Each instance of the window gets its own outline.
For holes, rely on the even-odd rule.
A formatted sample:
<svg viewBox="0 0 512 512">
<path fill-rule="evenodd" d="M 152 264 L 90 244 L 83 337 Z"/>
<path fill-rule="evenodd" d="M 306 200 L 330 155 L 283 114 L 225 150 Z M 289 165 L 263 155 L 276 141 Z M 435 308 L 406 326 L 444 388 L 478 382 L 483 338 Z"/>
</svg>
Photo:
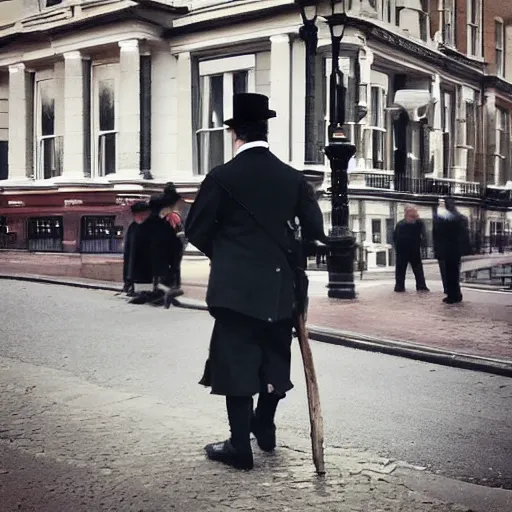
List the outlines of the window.
<svg viewBox="0 0 512 512">
<path fill-rule="evenodd" d="M 232 116 L 232 97 L 234 93 L 253 92 L 255 88 L 255 80 L 254 75 L 255 59 L 253 55 L 200 62 L 199 67 L 200 82 L 199 87 L 199 115 L 198 128 L 196 132 L 197 156 L 197 173 L 203 176 L 216 166 L 222 164 L 233 157 L 230 135 L 225 128 L 224 121 Z"/>
<path fill-rule="evenodd" d="M 481 0 L 467 0 L 468 4 L 467 21 L 467 52 L 469 56 L 480 57 L 481 55 L 481 21 L 482 17 L 481 6 Z"/>
<path fill-rule="evenodd" d="M 498 108 L 496 111 L 496 142 L 495 165 L 495 185 L 504 185 L 507 180 L 507 173 L 510 160 L 510 115 L 508 111 Z"/>
<path fill-rule="evenodd" d="M 63 250 L 63 218 L 60 216 L 54 216 L 50 217 L 34 217 L 28 219 L 28 251 L 40 251 L 59 252 Z"/>
<path fill-rule="evenodd" d="M 372 242 L 375 244 L 381 244 L 382 242 L 382 226 L 381 219 L 372 219 Z"/>
<path fill-rule="evenodd" d="M 385 109 L 387 101 L 386 91 L 382 87 L 376 86 L 371 86 L 371 100 L 370 125 L 368 128 L 371 132 L 371 142 L 372 152 L 371 156 L 373 169 L 384 169 L 385 165 L 386 131 L 385 121 L 386 115 Z"/>
<path fill-rule="evenodd" d="M 37 100 L 36 107 L 36 165 L 35 180 L 48 179 L 60 176 L 62 173 L 62 162 L 63 156 L 62 137 L 56 136 L 55 125 L 55 101 L 56 97 L 55 92 L 55 83 L 54 79 L 45 79 L 36 81 L 36 90 Z"/>
<path fill-rule="evenodd" d="M 496 74 L 501 77 L 505 76 L 504 75 L 504 61 L 505 39 L 505 33 L 504 26 L 503 22 L 499 20 L 495 20 L 495 52 Z"/>
<path fill-rule="evenodd" d="M 0 180 L 4 180 L 8 179 L 8 141 L 0 141 Z"/>
<path fill-rule="evenodd" d="M 46 0 L 45 5 L 47 6 L 45 7 L 50 7 L 61 4 L 63 0 Z"/>
<path fill-rule="evenodd" d="M 465 144 L 467 148 L 467 181 L 473 181 L 475 174 L 476 152 L 478 125 L 477 106 L 475 102 L 466 102 L 465 129 L 465 138 L 466 136 Z"/>
<path fill-rule="evenodd" d="M 443 177 L 450 178 L 451 170 L 453 166 L 453 137 L 455 117 L 454 100 L 454 92 L 442 91 L 441 96 L 441 115 L 443 138 Z"/>
<path fill-rule="evenodd" d="M 94 78 L 93 106 L 94 110 L 93 121 L 93 129 L 96 158 L 96 165 L 95 170 L 96 176 L 105 176 L 115 173 L 117 168 L 117 136 L 118 114 L 118 82 L 119 64 L 106 64 L 94 66 L 93 74 Z"/>
<path fill-rule="evenodd" d="M 455 44 L 456 10 L 455 9 L 455 0 L 440 0 L 441 12 L 441 22 L 443 43 L 447 45 L 454 46 Z"/>
</svg>

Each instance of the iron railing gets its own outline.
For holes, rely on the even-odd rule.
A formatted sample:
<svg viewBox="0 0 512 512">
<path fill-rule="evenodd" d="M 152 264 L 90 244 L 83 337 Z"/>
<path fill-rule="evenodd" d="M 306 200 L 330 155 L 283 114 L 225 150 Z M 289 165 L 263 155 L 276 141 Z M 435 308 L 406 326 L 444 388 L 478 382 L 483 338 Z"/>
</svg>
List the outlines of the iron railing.
<svg viewBox="0 0 512 512">
<path fill-rule="evenodd" d="M 482 200 L 489 206 L 508 207 L 512 207 L 512 189 L 505 189 L 481 185 L 480 183 L 474 182 L 460 182 L 453 180 L 438 178 L 413 178 L 406 176 L 399 176 L 386 173 L 372 173 L 363 173 L 365 186 L 369 188 L 421 195 L 444 196 L 471 198 Z"/>
<path fill-rule="evenodd" d="M 29 218 L 27 222 L 28 231 L 27 242 L 29 251 L 50 252 L 62 252 L 63 248 L 63 216 L 53 216 L 51 217 L 37 217 Z"/>
</svg>

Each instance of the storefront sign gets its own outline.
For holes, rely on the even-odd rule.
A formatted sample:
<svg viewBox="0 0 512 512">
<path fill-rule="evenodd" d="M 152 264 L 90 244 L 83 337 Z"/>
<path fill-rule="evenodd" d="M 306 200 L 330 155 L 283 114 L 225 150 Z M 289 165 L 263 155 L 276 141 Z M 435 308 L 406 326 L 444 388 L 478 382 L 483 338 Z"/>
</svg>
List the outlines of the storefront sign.
<svg viewBox="0 0 512 512">
<path fill-rule="evenodd" d="M 8 201 L 8 206 L 11 207 L 23 207 L 25 206 L 25 202 L 23 201 Z"/>
<path fill-rule="evenodd" d="M 64 206 L 66 207 L 75 206 L 79 206 L 84 204 L 83 200 L 77 199 L 67 199 L 65 200 L 64 201 Z"/>
<path fill-rule="evenodd" d="M 137 202 L 146 200 L 146 198 L 132 197 L 117 197 L 116 200 L 116 205 L 120 205 L 127 206 L 131 205 Z"/>
</svg>

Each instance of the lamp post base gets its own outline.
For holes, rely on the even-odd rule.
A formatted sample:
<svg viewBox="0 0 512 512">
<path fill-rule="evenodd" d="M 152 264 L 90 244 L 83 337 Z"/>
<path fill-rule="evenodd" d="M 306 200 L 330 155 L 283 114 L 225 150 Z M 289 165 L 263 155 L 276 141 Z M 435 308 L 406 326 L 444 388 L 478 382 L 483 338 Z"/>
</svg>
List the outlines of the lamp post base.
<svg viewBox="0 0 512 512">
<path fill-rule="evenodd" d="M 329 298 L 344 299 L 355 299 L 356 295 L 354 279 L 354 266 L 356 241 L 349 230 L 338 232 L 333 231 L 328 238 L 328 242 L 329 250 L 327 258 L 328 275 L 329 281 L 327 286 Z"/>
</svg>

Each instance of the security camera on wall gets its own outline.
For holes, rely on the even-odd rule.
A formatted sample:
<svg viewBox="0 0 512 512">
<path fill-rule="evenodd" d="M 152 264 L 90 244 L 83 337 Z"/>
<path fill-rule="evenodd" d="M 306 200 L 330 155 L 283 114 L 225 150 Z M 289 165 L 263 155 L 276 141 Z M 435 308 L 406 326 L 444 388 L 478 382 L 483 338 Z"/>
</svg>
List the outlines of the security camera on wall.
<svg viewBox="0 0 512 512">
<path fill-rule="evenodd" d="M 404 89 L 396 92 L 395 96 L 394 103 L 406 110 L 411 120 L 415 122 L 420 122 L 427 119 L 429 114 L 430 108 L 433 104 L 433 99 L 429 90 L 420 90 Z"/>
</svg>

